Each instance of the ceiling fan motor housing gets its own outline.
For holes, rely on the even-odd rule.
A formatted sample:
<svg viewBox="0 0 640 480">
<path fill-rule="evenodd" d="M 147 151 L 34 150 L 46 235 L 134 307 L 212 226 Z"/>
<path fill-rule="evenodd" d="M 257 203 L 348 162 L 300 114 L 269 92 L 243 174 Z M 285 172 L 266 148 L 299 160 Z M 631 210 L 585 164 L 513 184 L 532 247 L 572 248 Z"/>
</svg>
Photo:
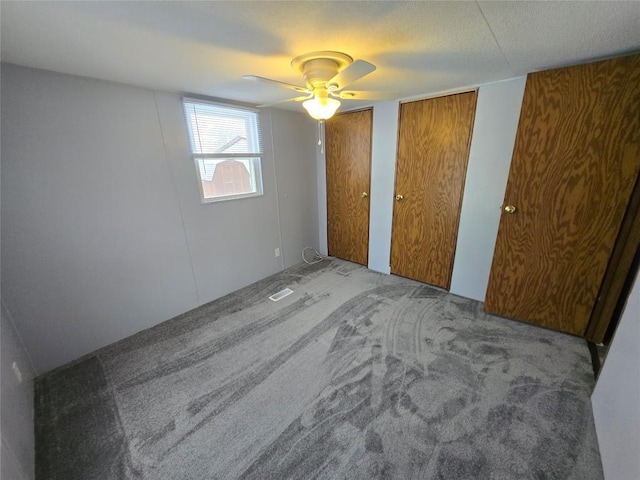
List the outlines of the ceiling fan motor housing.
<svg viewBox="0 0 640 480">
<path fill-rule="evenodd" d="M 340 71 L 353 62 L 353 58 L 343 53 L 339 52 L 319 51 L 305 54 L 295 58 L 291 63 L 292 67 L 302 73 L 307 87 L 311 90 L 324 89 L 328 81 L 337 75 Z"/>
</svg>

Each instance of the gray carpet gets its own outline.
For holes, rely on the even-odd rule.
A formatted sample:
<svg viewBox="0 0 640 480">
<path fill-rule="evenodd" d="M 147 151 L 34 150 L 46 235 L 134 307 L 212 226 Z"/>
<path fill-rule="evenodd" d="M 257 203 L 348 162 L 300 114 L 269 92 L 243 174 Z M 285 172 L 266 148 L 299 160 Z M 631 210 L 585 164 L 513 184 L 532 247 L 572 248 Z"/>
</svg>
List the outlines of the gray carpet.
<svg viewBox="0 0 640 480">
<path fill-rule="evenodd" d="M 141 479 L 163 480 L 196 479 L 603 479 L 589 398 L 594 383 L 588 349 L 584 340 L 483 313 L 479 304 L 400 277 L 382 275 L 338 259 L 295 267 L 103 349 L 36 379 L 36 467 L 38 480 Z M 295 293 L 275 303 L 266 298 L 287 286 Z"/>
</svg>

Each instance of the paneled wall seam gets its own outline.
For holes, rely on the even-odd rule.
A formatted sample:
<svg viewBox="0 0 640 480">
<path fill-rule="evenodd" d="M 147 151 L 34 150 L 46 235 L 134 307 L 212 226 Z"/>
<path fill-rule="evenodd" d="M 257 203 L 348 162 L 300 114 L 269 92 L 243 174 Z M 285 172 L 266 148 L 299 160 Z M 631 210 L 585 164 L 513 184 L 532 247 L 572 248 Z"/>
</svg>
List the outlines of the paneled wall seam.
<svg viewBox="0 0 640 480">
<path fill-rule="evenodd" d="M 511 65 L 507 56 L 496 36 L 492 27 L 480 5 L 478 1 L 474 1 L 481 15 L 495 42 L 495 43 L 503 57 L 512 75 L 516 75 L 512 66 Z"/>
<path fill-rule="evenodd" d="M 175 196 L 180 217 L 182 232 L 184 236 L 189 261 L 189 265 L 194 285 L 197 303 L 200 304 L 200 295 L 194 267 L 193 262 L 193 258 L 186 229 L 181 201 L 179 196 L 174 173 L 170 160 L 164 132 L 161 119 L 158 105 L 156 92 L 154 90 L 153 94 L 155 107 L 164 151 L 172 188 Z"/>
<path fill-rule="evenodd" d="M 269 118 L 269 133 L 271 140 L 271 147 L 274 177 L 274 184 L 276 199 L 276 209 L 278 224 L 279 246 L 281 250 L 280 253 L 281 270 L 285 270 L 284 257 L 284 250 L 282 230 L 282 224 L 280 208 L 280 200 L 277 169 L 276 160 L 276 150 L 273 132 L 273 118 L 270 110 L 268 110 Z M 261 128 L 265 128 L 263 124 Z"/>
<path fill-rule="evenodd" d="M 14 331 L 18 339 L 20 346 L 24 352 L 29 362 L 30 368 L 34 378 L 38 375 L 38 371 L 36 368 L 30 353 L 27 349 L 21 334 L 18 329 L 12 313 L 7 306 L 4 301 L 4 299 L 0 299 L 1 307 L 6 319 L 10 324 Z"/>
</svg>

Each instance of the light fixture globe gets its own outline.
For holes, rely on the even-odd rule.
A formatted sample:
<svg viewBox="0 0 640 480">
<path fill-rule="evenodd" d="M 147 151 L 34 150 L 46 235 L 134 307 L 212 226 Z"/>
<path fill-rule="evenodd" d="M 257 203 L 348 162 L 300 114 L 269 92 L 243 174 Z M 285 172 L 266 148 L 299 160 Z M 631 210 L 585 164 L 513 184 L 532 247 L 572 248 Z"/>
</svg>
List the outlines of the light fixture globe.
<svg viewBox="0 0 640 480">
<path fill-rule="evenodd" d="M 303 101 L 303 106 L 308 112 L 311 117 L 317 120 L 325 120 L 331 118 L 341 104 L 341 102 L 335 99 L 324 96 L 317 96 L 304 102 Z"/>
</svg>

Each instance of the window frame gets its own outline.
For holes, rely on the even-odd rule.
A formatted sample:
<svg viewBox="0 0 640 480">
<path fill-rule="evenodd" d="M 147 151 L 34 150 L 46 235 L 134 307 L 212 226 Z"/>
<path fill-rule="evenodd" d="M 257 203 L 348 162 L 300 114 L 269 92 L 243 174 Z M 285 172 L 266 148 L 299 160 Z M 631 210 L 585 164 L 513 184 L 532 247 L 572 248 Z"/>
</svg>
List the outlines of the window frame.
<svg viewBox="0 0 640 480">
<path fill-rule="evenodd" d="M 262 144 L 260 125 L 260 109 L 190 97 L 182 97 L 182 103 L 183 111 L 191 156 L 195 170 L 201 204 L 207 204 L 260 196 L 264 196 L 262 166 L 264 155 Z M 195 145 L 196 141 L 193 131 L 193 125 L 188 117 L 187 108 L 188 103 L 211 105 L 223 109 L 229 109 L 231 114 L 238 110 L 254 114 L 247 117 L 251 119 L 251 133 L 246 132 L 254 137 L 249 143 L 257 146 L 259 150 L 255 152 L 239 153 L 197 153 Z M 200 162 L 208 159 L 227 160 L 248 160 L 250 182 L 255 185 L 255 191 L 251 192 L 211 197 L 205 197 Z"/>
</svg>

